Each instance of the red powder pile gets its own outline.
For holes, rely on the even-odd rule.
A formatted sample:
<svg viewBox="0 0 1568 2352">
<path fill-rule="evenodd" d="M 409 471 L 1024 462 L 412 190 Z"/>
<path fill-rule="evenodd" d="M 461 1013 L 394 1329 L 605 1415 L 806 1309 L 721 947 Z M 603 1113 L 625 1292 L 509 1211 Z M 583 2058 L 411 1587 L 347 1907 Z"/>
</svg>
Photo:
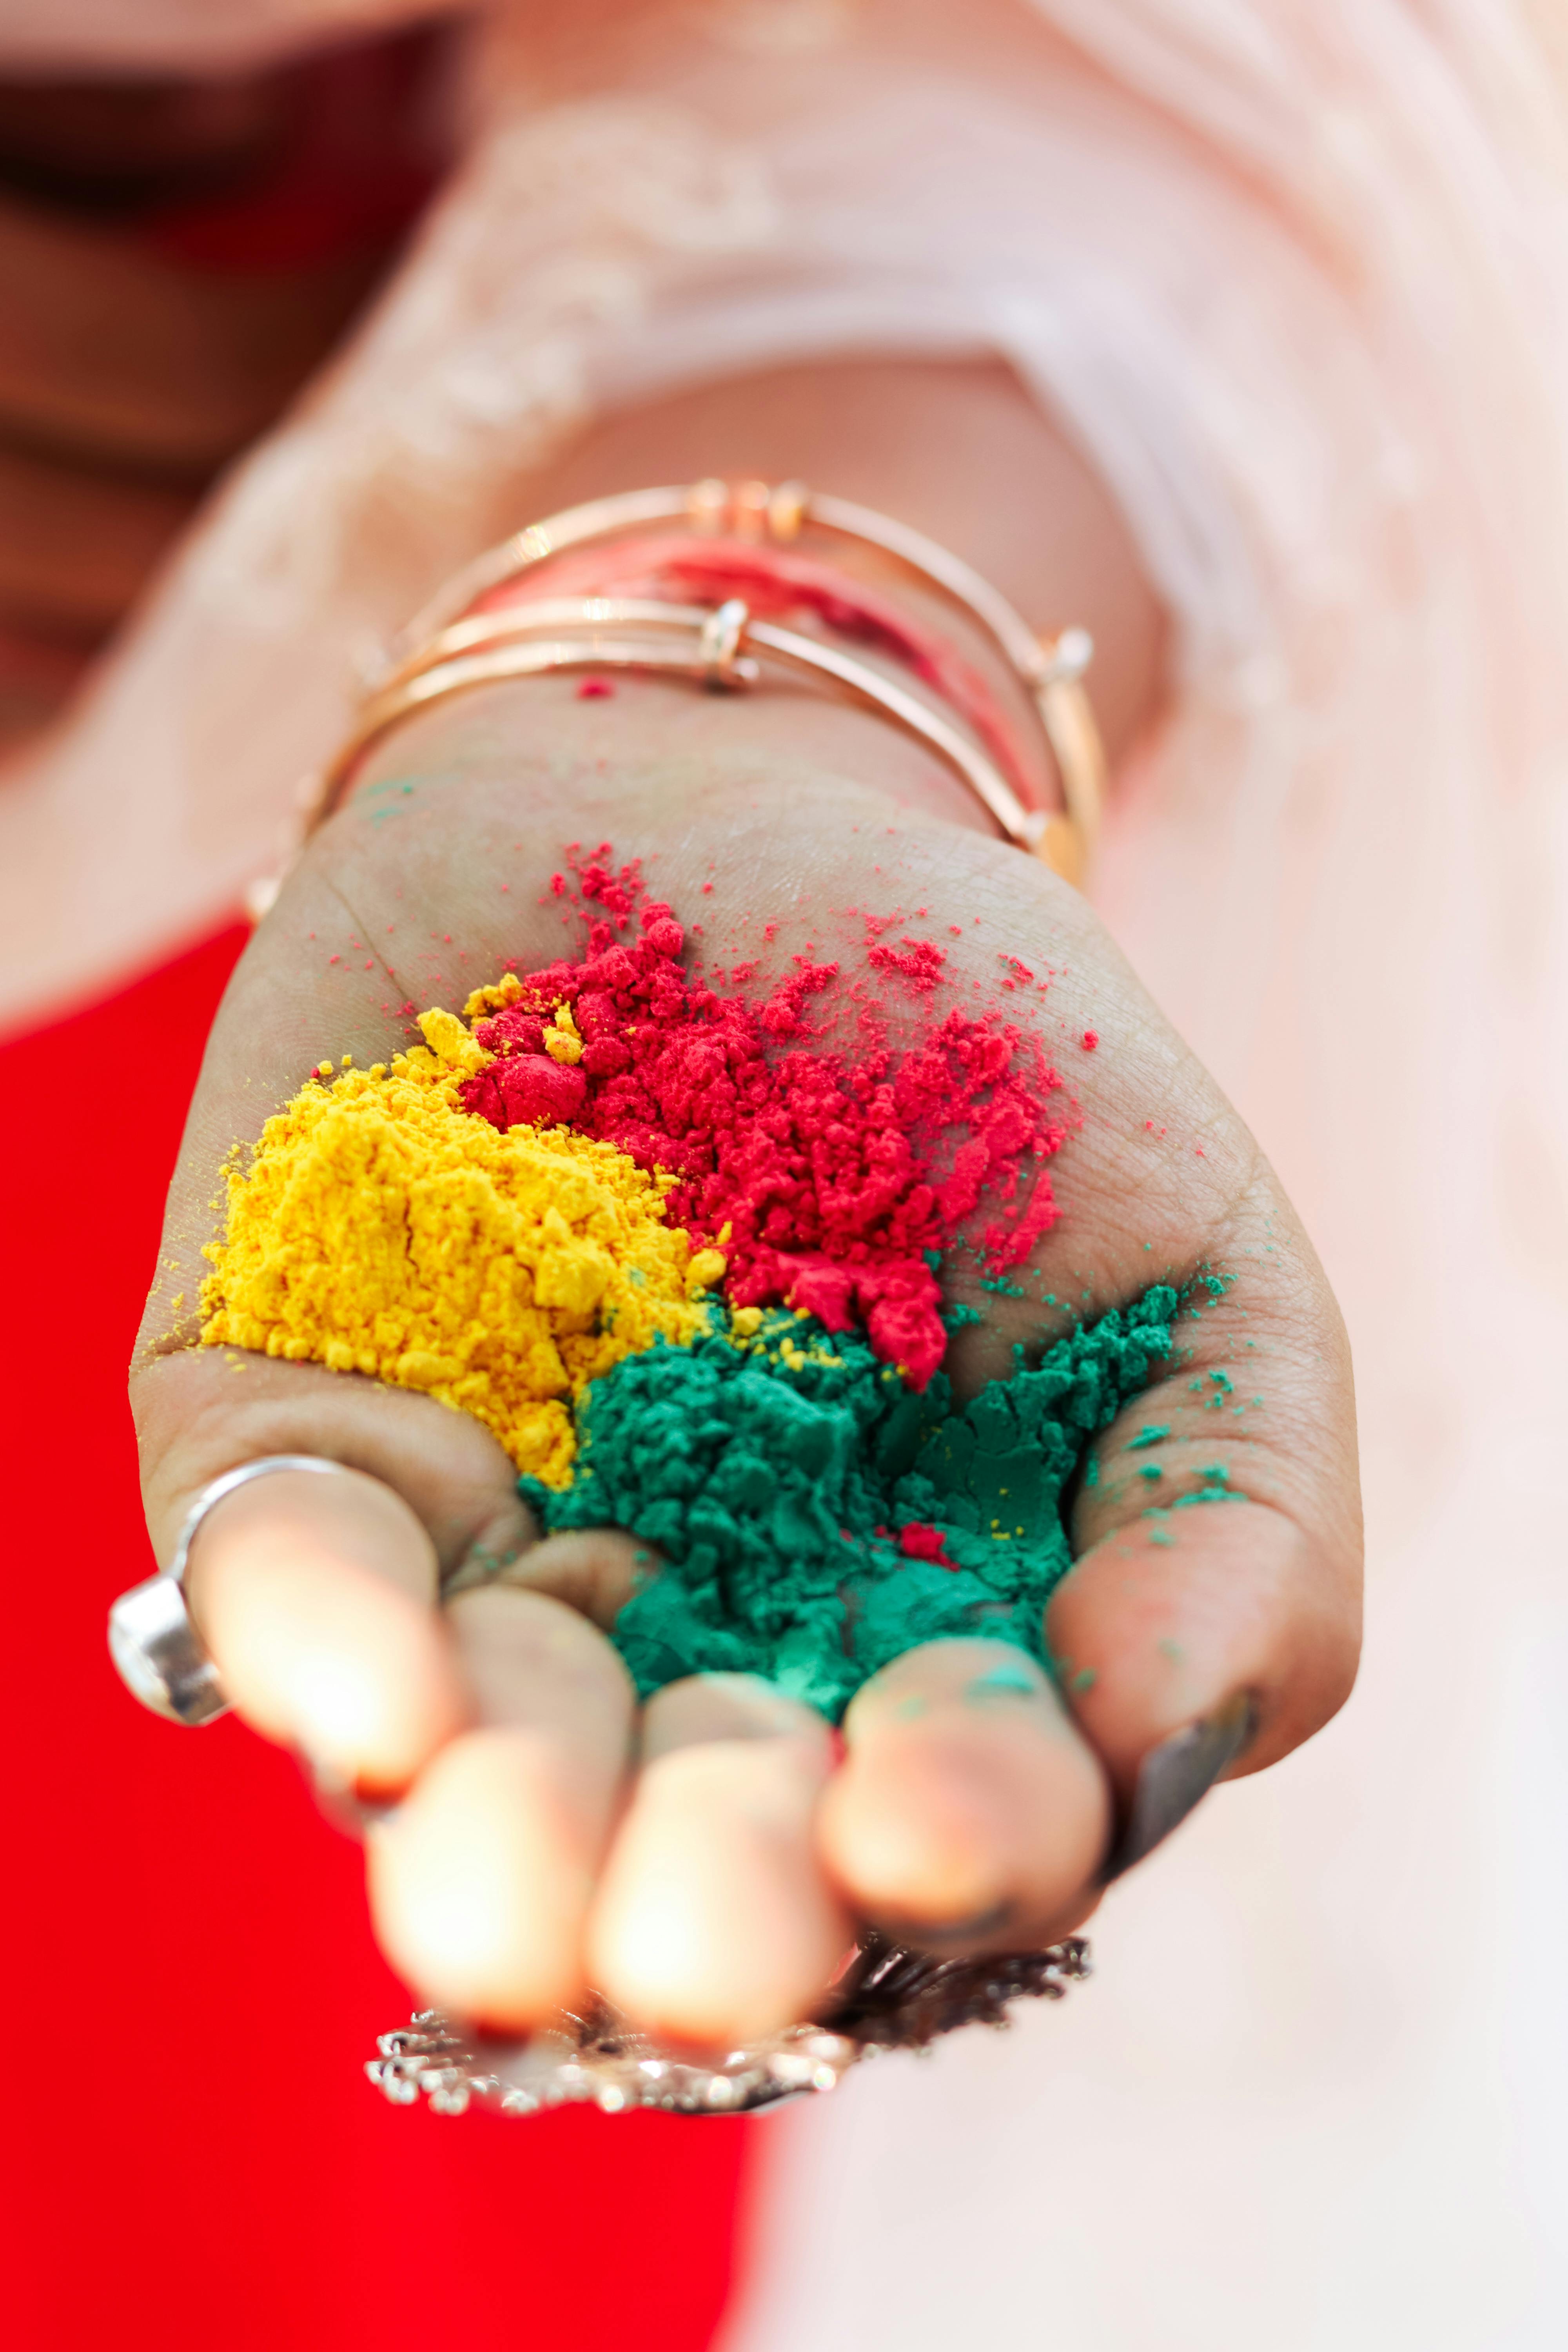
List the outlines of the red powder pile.
<svg viewBox="0 0 1568 2352">
<path fill-rule="evenodd" d="M 691 979 L 681 965 L 685 932 L 666 904 L 644 899 L 635 873 L 589 862 L 579 870 L 581 891 L 607 919 L 593 921 L 584 956 L 523 976 L 521 998 L 474 1029 L 478 1042 L 500 1057 L 464 1088 L 465 1107 L 496 1124 L 563 1122 L 678 1175 L 668 1213 L 700 1243 L 724 1241 L 731 1307 L 784 1304 L 808 1311 L 834 1332 L 863 1325 L 875 1351 L 922 1388 L 941 1363 L 946 1341 L 932 1258 L 965 1232 L 985 1198 L 1000 1212 L 978 1235 L 969 1232 L 997 1274 L 1022 1261 L 1058 1214 L 1047 1175 L 1021 1183 L 1019 1165 L 1052 1155 L 1066 1133 L 1048 1104 L 1060 1082 L 1037 1046 L 998 1018 L 934 1018 L 914 1049 L 861 1048 L 851 1063 L 806 1018 L 839 968 L 797 958 L 797 971 L 764 999 L 721 993 Z M 939 982 L 942 950 L 912 944 L 886 960 L 927 997 Z M 550 1057 L 544 1030 L 568 1003 L 584 1049 L 575 1065 Z"/>
</svg>

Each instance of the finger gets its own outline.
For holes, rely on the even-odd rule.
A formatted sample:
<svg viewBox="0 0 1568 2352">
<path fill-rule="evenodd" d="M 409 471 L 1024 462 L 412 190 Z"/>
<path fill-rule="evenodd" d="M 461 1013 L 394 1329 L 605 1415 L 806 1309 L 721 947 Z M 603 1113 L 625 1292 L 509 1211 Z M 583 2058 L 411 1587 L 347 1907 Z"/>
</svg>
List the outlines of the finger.
<svg viewBox="0 0 1568 2352">
<path fill-rule="evenodd" d="M 448 1637 L 435 1610 L 438 1567 L 430 1538 L 407 1504 L 378 1480 L 350 1470 L 333 1475 L 280 1470 L 240 1487 L 216 1504 L 195 1536 L 186 1570 L 191 1610 L 237 1712 L 265 1736 L 300 1747 L 327 1775 L 369 1796 L 398 1790 L 463 1721 L 468 1706 Z"/>
<path fill-rule="evenodd" d="M 1107 1766 L 1117 1792 L 1123 1828 L 1108 1874 L 1131 1867 L 1179 1825 L 1217 1779 L 1272 1764 L 1322 1725 L 1342 1702 L 1354 1671 L 1353 1618 L 1314 1539 L 1284 1514 L 1238 1496 L 1244 1507 L 1176 1521 L 1137 1522 L 1116 1528 L 1081 1558 L 1047 1610 L 1047 1643 L 1060 1660 L 1076 1717 Z"/>
<path fill-rule="evenodd" d="M 437 1579 L 506 1570 L 538 1533 L 517 1492 L 515 1470 L 492 1435 L 467 1415 L 358 1377 L 229 1349 L 193 1348 L 142 1360 L 132 1380 L 150 1529 L 159 1557 L 168 1557 L 185 1513 L 213 1479 L 246 1462 L 279 1454 L 308 1454 L 363 1475 L 356 1480 L 275 1473 L 235 1491 L 208 1515 L 192 1549 L 190 1601 L 230 1695 L 256 1728 L 308 1750 L 327 1787 L 373 1796 L 396 1794 L 468 1713 L 447 1631 L 433 1608 Z"/>
<path fill-rule="evenodd" d="M 314 1454 L 366 1473 L 399 1495 L 429 1533 L 446 1586 L 476 1570 L 486 1579 L 502 1571 L 538 1539 L 538 1527 L 518 1494 L 516 1471 L 495 1437 L 478 1422 L 424 1395 L 385 1387 L 374 1380 L 231 1349 L 189 1346 L 141 1354 L 130 1382 L 149 1529 L 158 1557 L 167 1558 L 191 1504 L 212 1480 L 251 1459 L 289 1453 Z"/>
<path fill-rule="evenodd" d="M 829 1875 L 857 1911 L 897 1939 L 958 1953 L 1020 1948 L 1053 1940 L 1089 1908 L 1084 1893 L 1106 1843 L 1110 1799 L 1103 1772 L 1041 1667 L 1015 1646 L 994 1641 L 956 1639 L 921 1645 L 892 1663 L 861 1687 L 845 1717 L 847 1758 L 820 1809 L 819 1849 Z"/>
<path fill-rule="evenodd" d="M 608 1633 L 623 1608 L 658 1567 L 657 1556 L 633 1537 L 615 1528 L 594 1528 L 556 1533 L 530 1547 L 507 1564 L 500 1580 L 509 1587 L 550 1596 Z M 448 1600 L 466 1590 L 495 1583 L 497 1572 L 486 1560 L 476 1559 L 447 1580 L 445 1588 Z"/>
<path fill-rule="evenodd" d="M 521 2032 L 584 1994 L 584 1931 L 594 1883 L 625 1772 L 634 1721 L 635 1690 L 618 1654 L 581 1614 L 544 1595 L 499 1585 L 462 1594 L 448 1610 L 458 1650 L 480 1722 L 451 1743 L 427 1766 L 401 1806 L 366 1835 L 372 1916 L 387 1956 L 432 2001 L 497 2029 Z"/>
<path fill-rule="evenodd" d="M 1216 1776 L 1264 1768 L 1316 1731 L 1342 1705 L 1353 1679 L 1359 1639 L 1360 1530 L 1349 1371 L 1342 1327 L 1324 1291 L 1311 1307 L 1287 1291 L 1274 1306 L 1253 1283 L 1245 1312 L 1237 1298 L 1205 1307 L 1178 1372 L 1145 1395 L 1106 1433 L 1073 1515 L 1080 1557 L 1049 1601 L 1045 1629 L 1070 1706 L 1112 1777 L 1123 1825 L 1115 1864 L 1124 1868 L 1177 1824 Z"/>
<path fill-rule="evenodd" d="M 822 1717 L 753 1677 L 723 1675 L 689 1678 L 657 1693 L 645 1710 L 642 1773 L 610 1854 L 590 1923 L 589 1958 L 595 1980 L 608 1998 L 650 2030 L 683 2043 L 733 2046 L 800 2018 L 829 1979 L 853 1937 L 849 1917 L 826 1884 L 814 1857 L 814 1822 L 820 1794 L 834 1767 L 834 1739 Z"/>
</svg>

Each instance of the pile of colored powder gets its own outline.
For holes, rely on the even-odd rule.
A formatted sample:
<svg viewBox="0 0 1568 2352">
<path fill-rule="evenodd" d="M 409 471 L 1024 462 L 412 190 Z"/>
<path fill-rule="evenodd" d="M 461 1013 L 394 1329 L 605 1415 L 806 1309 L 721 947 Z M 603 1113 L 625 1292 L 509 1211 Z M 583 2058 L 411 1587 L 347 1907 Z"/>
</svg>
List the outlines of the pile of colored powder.
<svg viewBox="0 0 1568 2352">
<path fill-rule="evenodd" d="M 1063 1338 L 1030 1370 L 1017 1349 L 1015 1371 L 957 1409 L 944 1373 L 916 1392 L 857 1335 L 837 1338 L 806 1318 L 770 1316 L 752 1345 L 715 1333 L 683 1349 L 658 1343 L 595 1383 L 580 1410 L 577 1474 L 564 1491 L 519 1482 L 549 1529 L 617 1525 L 657 1549 L 663 1563 L 619 1613 L 613 1636 L 645 1694 L 693 1671 L 760 1673 L 836 1719 L 864 1679 L 918 1642 L 958 1634 L 1001 1638 L 1043 1660 L 1044 1603 L 1071 1562 L 1062 1501 L 1093 1440 L 1171 1354 L 1177 1295 L 1163 1286 Z"/>
<path fill-rule="evenodd" d="M 810 1028 L 809 1006 L 836 979 L 838 966 L 796 959 L 796 971 L 764 998 L 703 986 L 683 969 L 684 931 L 666 904 L 642 901 L 634 872 L 589 864 L 579 874 L 584 896 L 603 908 L 581 961 L 561 962 L 471 999 L 477 1043 L 495 1057 L 464 1087 L 463 1102 L 503 1131 L 521 1122 L 559 1121 L 616 1144 L 641 1166 L 674 1173 L 668 1213 L 698 1238 L 724 1247 L 731 1306 L 790 1304 L 836 1333 L 863 1327 L 875 1354 L 923 1387 L 940 1366 L 946 1343 L 932 1257 L 968 1234 L 997 1274 L 1025 1260 L 1058 1213 L 1042 1162 L 1058 1149 L 1066 1130 L 1049 1098 L 1061 1083 L 1037 1045 L 995 1014 L 975 1019 L 957 1010 L 928 1022 L 916 1045 L 901 1055 L 871 1034 L 850 1059 Z M 942 950 L 925 942 L 917 977 L 926 998 L 941 980 Z M 991 1222 L 970 1233 L 984 1201 Z"/>
<path fill-rule="evenodd" d="M 707 1328 L 710 1311 L 700 1297 L 725 1270 L 718 1251 L 690 1252 L 687 1233 L 666 1217 L 667 1181 L 612 1145 L 563 1128 L 500 1131 L 464 1112 L 458 1090 L 484 1056 L 455 1017 L 437 1011 L 421 1022 L 429 1045 L 364 1072 L 348 1068 L 327 1085 L 328 1065 L 266 1127 L 247 1167 L 228 1167 L 226 1237 L 207 1249 L 215 1269 L 204 1284 L 202 1339 L 372 1376 L 470 1412 L 494 1433 L 519 1468 L 552 1486 L 569 1479 L 577 1441 L 571 1405 L 617 1362 L 656 1341 L 688 1342 Z"/>
<path fill-rule="evenodd" d="M 1051 1099 L 1061 1083 L 1037 1045 L 1000 1016 L 942 1009 L 943 950 L 926 940 L 872 950 L 872 965 L 921 1000 L 914 1043 L 889 1046 L 883 1009 L 854 991 L 856 1052 L 841 1051 L 823 1016 L 838 969 L 802 956 L 772 992 L 721 992 L 685 970 L 683 927 L 604 853 L 576 868 L 590 927 L 582 956 L 476 992 L 464 1012 L 423 1014 L 426 1045 L 367 1072 L 322 1066 L 227 1176 L 228 1218 L 205 1290 L 203 1339 L 376 1377 L 471 1412 L 499 1436 L 545 1527 L 627 1528 L 661 1561 L 618 1618 L 614 1635 L 645 1692 L 696 1670 L 761 1672 L 836 1717 L 864 1678 L 915 1643 L 952 1633 L 990 1633 L 1041 1656 L 1045 1600 L 1070 1562 L 1063 1502 L 1094 1438 L 1170 1353 L 1176 1297 L 1165 1287 L 1073 1333 L 959 1409 L 942 1367 L 947 1336 L 937 1270 L 955 1245 L 978 1250 L 997 1286 L 1056 1220 L 1046 1162 L 1064 1139 Z"/>
</svg>

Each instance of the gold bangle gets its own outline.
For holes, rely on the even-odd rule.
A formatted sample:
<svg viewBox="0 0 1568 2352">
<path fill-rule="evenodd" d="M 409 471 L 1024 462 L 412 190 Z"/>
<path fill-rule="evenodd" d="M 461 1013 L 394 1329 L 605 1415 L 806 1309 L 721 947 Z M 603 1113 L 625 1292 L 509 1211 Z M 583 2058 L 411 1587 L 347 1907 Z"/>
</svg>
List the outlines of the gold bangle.
<svg viewBox="0 0 1568 2352">
<path fill-rule="evenodd" d="M 500 613 L 473 651 L 433 642 L 429 659 L 407 666 L 395 682 L 371 699 L 323 778 L 319 822 L 331 813 L 356 762 L 372 743 L 405 716 L 455 692 L 498 681 L 576 668 L 619 668 L 674 673 L 710 686 L 744 687 L 757 683 L 760 668 L 746 648 L 765 652 L 786 666 L 825 677 L 910 733 L 952 767 L 1014 843 L 1035 851 L 1052 821 L 1046 813 L 1027 810 L 994 761 L 938 712 L 864 662 L 776 625 L 754 619 L 740 598 L 711 609 L 645 601 L 594 598 L 553 601 Z M 628 627 L 680 631 L 686 643 L 605 633 Z M 727 644 L 714 647 L 712 624 L 722 619 Z M 557 634 L 574 626 L 584 635 Z"/>
<path fill-rule="evenodd" d="M 1100 738 L 1081 678 L 1093 652 L 1087 631 L 1069 627 L 1053 639 L 1037 638 L 1005 597 L 959 558 L 906 526 L 852 503 L 811 492 L 801 483 L 730 485 L 711 478 L 689 487 L 646 490 L 591 501 L 531 525 L 479 557 L 445 584 L 395 642 L 379 683 L 310 794 L 310 830 L 331 815 L 364 751 L 404 718 L 452 694 L 503 679 L 587 667 L 617 667 L 683 676 L 710 687 L 743 688 L 758 681 L 757 654 L 832 684 L 915 737 L 959 775 L 1008 839 L 1037 855 L 1073 883 L 1080 882 L 1098 832 L 1106 777 Z M 568 551 L 675 520 L 700 531 L 787 545 L 807 529 L 870 546 L 977 622 L 1023 684 L 1062 788 L 1064 810 L 1056 814 L 1027 809 L 994 759 L 946 716 L 857 656 L 754 616 L 738 597 L 711 607 L 607 597 L 543 600 L 473 614 L 474 601 Z"/>
</svg>

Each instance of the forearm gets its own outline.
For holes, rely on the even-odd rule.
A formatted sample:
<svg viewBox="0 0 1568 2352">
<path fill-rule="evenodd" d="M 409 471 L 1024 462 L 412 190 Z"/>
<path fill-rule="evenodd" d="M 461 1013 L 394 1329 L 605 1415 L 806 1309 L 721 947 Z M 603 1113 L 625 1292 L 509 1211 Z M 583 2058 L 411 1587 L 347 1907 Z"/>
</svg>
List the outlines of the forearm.
<svg viewBox="0 0 1568 2352">
<path fill-rule="evenodd" d="M 1166 625 L 1126 523 L 1106 485 L 1009 369 L 1001 363 L 870 360 L 805 364 L 715 383 L 599 419 L 526 485 L 522 504 L 541 515 L 603 494 L 708 477 L 797 478 L 898 518 L 963 556 L 1041 629 L 1084 625 L 1097 645 L 1089 692 L 1112 764 L 1155 710 L 1162 692 Z"/>
</svg>

